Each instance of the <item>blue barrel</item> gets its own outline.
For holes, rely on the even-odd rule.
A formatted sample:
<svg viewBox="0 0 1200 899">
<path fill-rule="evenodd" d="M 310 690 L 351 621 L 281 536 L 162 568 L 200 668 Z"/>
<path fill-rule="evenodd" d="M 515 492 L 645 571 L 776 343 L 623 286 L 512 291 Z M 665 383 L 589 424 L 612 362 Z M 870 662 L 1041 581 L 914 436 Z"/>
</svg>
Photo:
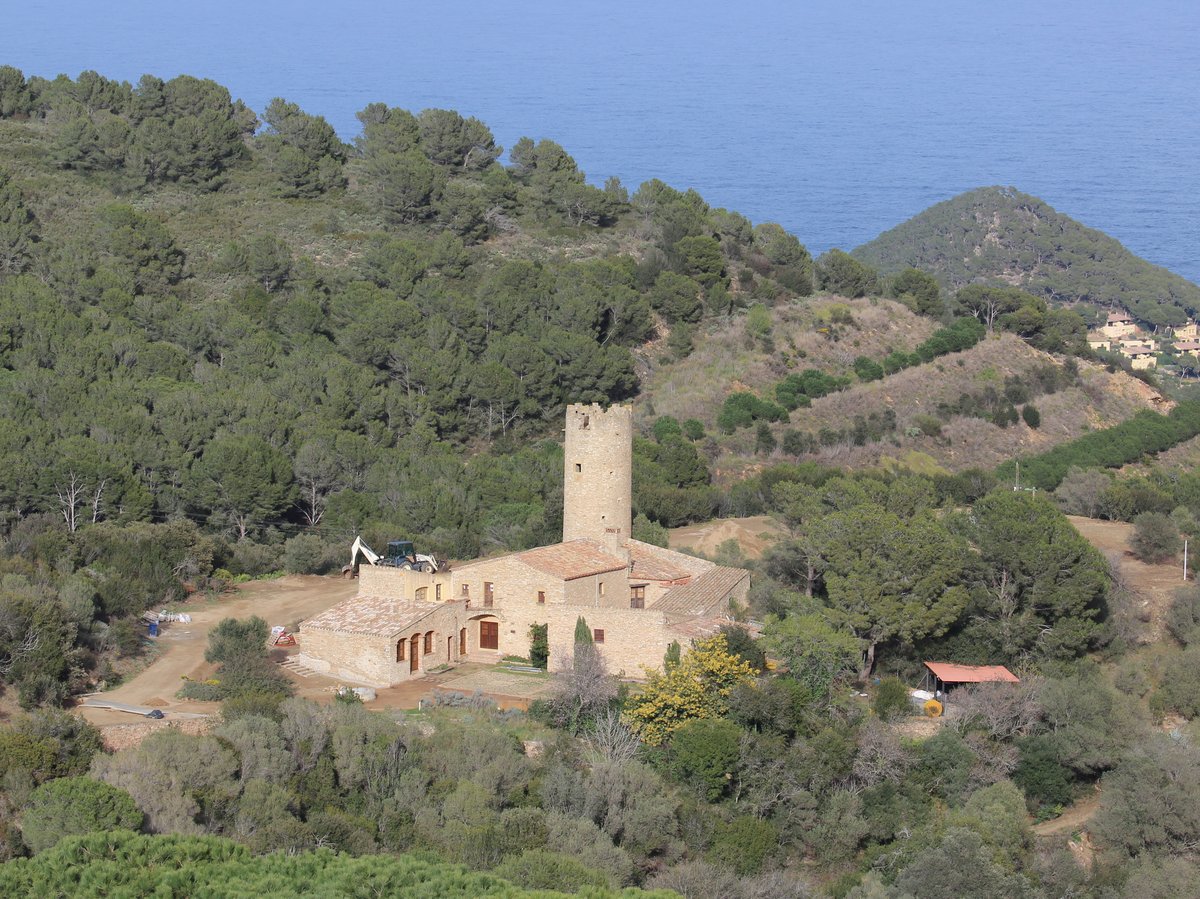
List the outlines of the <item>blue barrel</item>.
<svg viewBox="0 0 1200 899">
<path fill-rule="evenodd" d="M 159 625 L 157 621 L 151 621 L 148 625 L 150 637 L 157 637 L 159 633 Z"/>
</svg>

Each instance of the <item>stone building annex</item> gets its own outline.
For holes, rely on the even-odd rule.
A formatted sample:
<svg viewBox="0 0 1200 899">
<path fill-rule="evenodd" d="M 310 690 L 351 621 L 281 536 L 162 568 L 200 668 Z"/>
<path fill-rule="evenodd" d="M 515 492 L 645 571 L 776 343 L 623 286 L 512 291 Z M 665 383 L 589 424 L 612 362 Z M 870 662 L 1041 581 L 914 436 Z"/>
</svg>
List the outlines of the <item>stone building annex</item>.
<svg viewBox="0 0 1200 899">
<path fill-rule="evenodd" d="M 466 563 L 435 573 L 362 565 L 357 595 L 302 623 L 299 634 L 302 663 L 316 671 L 352 682 L 384 688 L 423 675 L 429 669 L 466 660 L 496 662 L 506 655 L 528 656 L 531 624 L 548 624 L 551 670 L 571 657 L 577 617 L 584 616 L 611 671 L 637 677 L 643 667 L 660 668 L 668 646 L 675 640 L 686 650 L 692 639 L 713 633 L 728 620 L 732 604 L 745 604 L 750 574 L 632 539 L 632 414 L 629 406 L 571 405 L 566 412 L 563 541 L 557 544 Z"/>
</svg>

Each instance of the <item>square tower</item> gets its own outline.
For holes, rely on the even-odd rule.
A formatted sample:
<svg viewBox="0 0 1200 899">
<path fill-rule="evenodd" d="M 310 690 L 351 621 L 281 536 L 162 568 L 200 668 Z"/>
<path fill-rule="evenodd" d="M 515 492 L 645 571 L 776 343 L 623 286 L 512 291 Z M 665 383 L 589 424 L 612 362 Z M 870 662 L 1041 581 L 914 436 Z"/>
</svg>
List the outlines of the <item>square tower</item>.
<svg viewBox="0 0 1200 899">
<path fill-rule="evenodd" d="M 563 540 L 586 539 L 617 544 L 630 538 L 632 519 L 632 408 L 627 405 L 605 409 L 597 404 L 571 404 L 566 410 L 563 534 Z"/>
</svg>

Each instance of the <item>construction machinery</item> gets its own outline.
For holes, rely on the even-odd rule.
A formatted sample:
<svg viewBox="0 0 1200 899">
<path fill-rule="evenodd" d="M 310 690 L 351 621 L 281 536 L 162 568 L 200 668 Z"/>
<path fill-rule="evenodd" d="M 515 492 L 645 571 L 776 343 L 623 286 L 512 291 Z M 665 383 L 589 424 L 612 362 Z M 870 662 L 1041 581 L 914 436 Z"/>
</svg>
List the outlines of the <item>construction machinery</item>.
<svg viewBox="0 0 1200 899">
<path fill-rule="evenodd" d="M 444 569 L 444 564 L 439 562 L 433 555 L 417 553 L 411 541 L 396 540 L 388 542 L 386 555 L 381 555 L 373 551 L 358 535 L 352 545 L 350 563 L 342 569 L 343 577 L 354 577 L 360 564 L 364 561 L 373 566 L 393 567 L 430 573 Z"/>
</svg>

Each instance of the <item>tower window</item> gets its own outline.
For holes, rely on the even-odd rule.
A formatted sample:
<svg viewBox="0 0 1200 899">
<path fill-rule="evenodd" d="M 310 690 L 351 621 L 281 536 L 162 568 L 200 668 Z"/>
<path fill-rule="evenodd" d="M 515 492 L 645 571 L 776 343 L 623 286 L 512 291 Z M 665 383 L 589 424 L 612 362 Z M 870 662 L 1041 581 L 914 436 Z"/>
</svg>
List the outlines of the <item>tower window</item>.
<svg viewBox="0 0 1200 899">
<path fill-rule="evenodd" d="M 593 634 L 593 642 L 597 644 L 603 644 L 605 637 L 605 633 L 603 629 L 594 629 Z"/>
<path fill-rule="evenodd" d="M 545 591 L 537 591 L 537 604 L 545 604 L 546 600 L 546 596 Z"/>
<path fill-rule="evenodd" d="M 576 472 L 580 472 L 582 471 L 582 467 L 581 463 L 575 463 L 575 470 Z"/>
</svg>

